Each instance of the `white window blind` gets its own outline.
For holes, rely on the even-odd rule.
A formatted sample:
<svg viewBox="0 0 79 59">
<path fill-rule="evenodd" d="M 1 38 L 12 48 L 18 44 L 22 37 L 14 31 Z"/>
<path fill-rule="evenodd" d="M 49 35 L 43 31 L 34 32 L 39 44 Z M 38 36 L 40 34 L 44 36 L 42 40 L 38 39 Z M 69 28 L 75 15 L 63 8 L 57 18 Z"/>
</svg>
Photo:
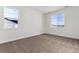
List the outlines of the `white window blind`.
<svg viewBox="0 0 79 59">
<path fill-rule="evenodd" d="M 19 15 L 19 11 L 16 9 L 5 7 L 4 8 L 4 28 L 18 28 L 18 21 Z"/>
<path fill-rule="evenodd" d="M 63 13 L 59 13 L 59 14 L 51 16 L 51 26 L 55 26 L 62 27 L 64 26 L 64 14 Z"/>
</svg>

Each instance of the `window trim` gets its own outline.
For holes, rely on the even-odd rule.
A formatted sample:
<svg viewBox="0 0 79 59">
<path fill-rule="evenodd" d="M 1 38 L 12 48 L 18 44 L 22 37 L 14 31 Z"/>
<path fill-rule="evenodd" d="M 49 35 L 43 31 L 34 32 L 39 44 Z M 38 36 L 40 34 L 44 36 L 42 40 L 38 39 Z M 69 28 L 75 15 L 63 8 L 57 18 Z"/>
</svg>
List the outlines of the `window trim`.
<svg viewBox="0 0 79 59">
<path fill-rule="evenodd" d="M 19 19 L 19 10 L 14 8 L 10 8 L 10 7 L 4 7 L 4 27 L 5 29 L 17 29 L 19 27 L 15 25 L 18 25 L 18 19 Z M 13 14 L 15 17 L 11 17 L 9 16 L 9 17 L 5 16 L 5 10 L 7 10 L 7 9 L 12 9 L 12 12 L 13 10 L 16 10 L 16 12 L 14 11 L 14 13 Z M 8 21 L 12 23 L 11 26 L 8 26 L 9 23 L 8 23 Z M 8 11 L 7 13 L 11 14 L 12 15 L 12 13 L 9 13 Z M 15 15 L 14 15 L 15 12 Z M 13 26 L 12 25 L 13 24 Z M 16 15 L 16 16 L 15 16 Z M 15 18 L 16 17 L 16 18 Z M 6 20 L 7 20 L 7 21 Z M 6 22 L 5 21 L 6 21 Z M 7 24 L 7 25 L 6 25 Z M 12 27 L 11 27 L 12 26 Z"/>
<path fill-rule="evenodd" d="M 51 27 L 64 27 L 64 25 L 59 25 L 58 23 L 59 23 L 58 19 L 58 15 L 61 14 L 62 14 L 64 18 L 64 15 L 64 13 L 58 13 L 58 14 L 52 15 L 50 21 L 51 19 Z M 57 25 L 52 24 L 52 17 L 56 16 L 55 17 L 57 16 L 57 21 Z M 64 24 L 65 18 L 63 21 Z"/>
</svg>

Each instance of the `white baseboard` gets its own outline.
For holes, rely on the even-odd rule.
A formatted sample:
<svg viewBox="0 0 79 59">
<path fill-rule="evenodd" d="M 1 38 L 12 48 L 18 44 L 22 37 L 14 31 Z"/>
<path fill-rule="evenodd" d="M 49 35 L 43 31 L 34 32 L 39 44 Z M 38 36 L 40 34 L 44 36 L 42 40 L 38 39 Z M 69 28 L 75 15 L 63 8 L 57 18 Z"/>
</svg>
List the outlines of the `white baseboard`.
<svg viewBox="0 0 79 59">
<path fill-rule="evenodd" d="M 64 35 L 60 35 L 49 33 L 45 33 L 47 34 L 59 36 L 68 38 L 77 39 L 79 40 L 79 38 L 77 37 L 70 36 Z"/>
<path fill-rule="evenodd" d="M 9 40 L 4 39 L 3 41 L 0 41 L 0 45 L 1 44 L 14 41 L 19 40 L 24 38 L 28 38 L 34 36 L 40 35 L 44 33 L 40 33 L 38 34 L 31 35 L 27 36 L 27 35 L 20 36 L 16 38 L 8 39 Z"/>
</svg>

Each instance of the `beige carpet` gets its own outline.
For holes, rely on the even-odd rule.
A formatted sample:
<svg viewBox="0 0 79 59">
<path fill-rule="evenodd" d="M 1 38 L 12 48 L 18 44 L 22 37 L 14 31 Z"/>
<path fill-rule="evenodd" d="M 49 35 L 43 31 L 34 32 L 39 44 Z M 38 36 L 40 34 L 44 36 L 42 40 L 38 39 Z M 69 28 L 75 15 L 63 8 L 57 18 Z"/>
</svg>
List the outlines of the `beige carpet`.
<svg viewBox="0 0 79 59">
<path fill-rule="evenodd" d="M 75 39 L 71 39 L 57 36 L 45 34 L 41 34 L 43 35 L 40 35 L 28 38 L 15 41 L 6 43 L 0 45 L 0 52 L 3 53 L 28 53 L 26 52 L 31 53 L 64 53 L 62 52 L 66 53 L 64 52 L 69 53 L 76 52 L 74 53 L 79 52 L 79 40 Z"/>
</svg>

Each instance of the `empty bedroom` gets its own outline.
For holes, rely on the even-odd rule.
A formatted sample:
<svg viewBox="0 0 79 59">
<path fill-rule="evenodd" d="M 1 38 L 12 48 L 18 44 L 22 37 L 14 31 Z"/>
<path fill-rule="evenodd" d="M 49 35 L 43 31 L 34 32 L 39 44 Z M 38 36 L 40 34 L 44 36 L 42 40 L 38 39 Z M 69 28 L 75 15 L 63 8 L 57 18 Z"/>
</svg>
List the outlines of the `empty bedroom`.
<svg viewBox="0 0 79 59">
<path fill-rule="evenodd" d="M 0 53 L 79 53 L 79 6 L 0 6 Z"/>
</svg>

